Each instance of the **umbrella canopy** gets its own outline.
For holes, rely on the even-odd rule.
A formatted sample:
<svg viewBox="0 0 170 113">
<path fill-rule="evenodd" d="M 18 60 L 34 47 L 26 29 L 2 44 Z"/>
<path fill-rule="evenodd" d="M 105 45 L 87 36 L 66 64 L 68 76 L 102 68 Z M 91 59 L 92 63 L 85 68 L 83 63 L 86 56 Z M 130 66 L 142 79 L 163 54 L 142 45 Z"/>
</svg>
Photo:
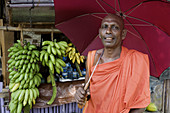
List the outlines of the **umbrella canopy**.
<svg viewBox="0 0 170 113">
<path fill-rule="evenodd" d="M 103 47 L 103 45 L 98 37 L 98 31 L 100 27 L 102 19 L 109 13 L 117 14 L 124 18 L 125 26 L 128 32 L 126 38 L 123 43 L 124 46 L 130 49 L 135 49 L 149 55 L 150 62 L 151 74 L 156 77 L 159 77 L 162 72 L 167 68 L 170 67 L 170 50 L 168 50 L 170 47 L 170 7 L 170 3 L 165 1 L 157 0 L 146 0 L 148 1 L 140 0 L 76 0 L 72 1 L 64 0 L 54 0 L 55 10 L 55 16 L 56 28 L 60 29 L 72 42 L 82 54 L 86 55 L 89 50 L 99 49 Z"/>
</svg>

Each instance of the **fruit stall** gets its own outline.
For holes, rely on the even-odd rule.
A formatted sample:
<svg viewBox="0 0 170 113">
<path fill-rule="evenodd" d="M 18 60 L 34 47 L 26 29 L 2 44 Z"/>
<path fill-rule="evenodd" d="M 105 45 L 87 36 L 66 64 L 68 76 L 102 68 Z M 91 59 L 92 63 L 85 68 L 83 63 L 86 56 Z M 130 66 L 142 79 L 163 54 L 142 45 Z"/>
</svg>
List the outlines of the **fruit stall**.
<svg viewBox="0 0 170 113">
<path fill-rule="evenodd" d="M 85 64 L 86 60 L 86 56 L 84 56 L 78 51 L 73 43 L 59 30 L 55 28 L 55 20 L 54 5 L 53 0 L 33 0 L 35 3 L 32 2 L 32 0 L 2 0 L 0 3 L 2 7 L 0 9 L 0 51 L 2 66 L 2 73 L 0 77 L 0 112 L 5 113 L 13 112 L 21 113 L 21 111 L 35 113 L 82 113 L 82 109 L 78 108 L 76 101 L 75 103 L 74 95 L 78 87 L 84 83 L 86 73 Z M 157 94 L 153 94 L 154 90 L 151 92 L 153 98 L 156 98 L 146 109 L 147 109 L 146 113 L 150 111 L 158 111 L 155 113 L 168 113 L 170 110 L 170 97 L 169 93 L 170 81 L 170 76 L 169 72 L 170 68 L 169 68 L 161 75 L 160 80 L 159 89 L 163 89 L 160 92 L 161 99 L 157 100 Z M 154 81 L 152 88 L 150 89 L 158 89 L 153 86 L 157 86 Z"/>
</svg>

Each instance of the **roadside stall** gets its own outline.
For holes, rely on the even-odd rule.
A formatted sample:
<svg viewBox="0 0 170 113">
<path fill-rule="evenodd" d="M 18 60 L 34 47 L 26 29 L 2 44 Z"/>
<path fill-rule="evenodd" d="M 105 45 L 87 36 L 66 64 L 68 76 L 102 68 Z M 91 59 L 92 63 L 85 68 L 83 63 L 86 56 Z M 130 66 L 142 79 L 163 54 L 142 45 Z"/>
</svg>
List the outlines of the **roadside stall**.
<svg viewBox="0 0 170 113">
<path fill-rule="evenodd" d="M 77 88 L 79 86 L 84 82 L 85 70 L 85 56 L 80 55 L 76 49 L 76 48 L 66 36 L 60 31 L 54 27 L 54 8 L 49 5 L 53 3 L 52 1 L 48 1 L 50 3 L 46 3 L 47 1 L 43 1 L 37 5 L 38 1 L 32 7 L 32 1 L 24 1 L 29 3 L 24 4 L 23 1 L 12 1 L 8 2 L 6 0 L 4 4 L 8 6 L 3 8 L 6 10 L 5 16 L 9 17 L 7 21 L 5 19 L 1 19 L 0 33 L 1 37 L 2 57 L 2 65 L 3 87 L 0 89 L 8 89 L 3 91 L 4 104 L 1 108 L 6 111 L 11 110 L 20 109 L 27 110 L 31 109 L 32 112 L 45 111 L 49 111 L 54 110 L 54 112 L 81 112 L 82 110 L 78 108 L 75 102 L 74 95 Z M 31 102 L 24 102 L 24 99 L 19 99 L 20 95 L 26 95 L 26 89 L 33 89 L 29 93 L 33 93 L 33 98 L 32 98 Z M 23 105 L 15 102 L 14 95 L 17 96 L 20 102 L 23 102 Z M 43 50 L 50 55 L 43 55 L 41 56 Z M 50 44 L 54 43 L 58 44 L 59 48 L 57 50 L 56 46 Z M 50 45 L 48 51 L 45 46 L 47 46 Z M 29 109 L 26 105 L 30 103 Z M 69 49 L 66 54 L 67 46 Z M 50 76 L 50 70 L 53 73 Z M 24 76 L 29 73 L 28 77 Z M 36 90 L 37 97 L 34 93 Z M 71 56 L 74 60 L 70 60 Z M 15 109 L 11 107 L 16 106 Z M 30 2 L 31 6 L 28 6 Z M 72 55 L 71 52 L 75 52 Z M 45 61 L 45 64 L 41 63 Z M 29 86 L 26 85 L 28 82 Z M 65 46 L 60 46 L 63 44 Z M 36 76 L 36 79 L 33 78 Z M 58 60 L 58 64 L 56 63 Z"/>
<path fill-rule="evenodd" d="M 84 2 L 76 4 L 72 1 L 66 2 L 55 0 L 0 0 L 1 7 L 0 16 L 0 38 L 2 70 L 0 86 L 0 108 L 2 113 L 9 113 L 9 110 L 13 111 L 17 110 L 18 113 L 22 111 L 26 112 L 30 111 L 32 113 L 82 113 L 82 109 L 80 109 L 74 99 L 74 95 L 78 87 L 81 86 L 84 81 L 86 73 L 85 65 L 87 52 L 90 50 L 102 48 L 101 46 L 101 42 L 98 37 L 98 30 L 99 24 L 106 10 L 109 12 L 114 11 L 107 7 L 107 3 L 101 1 L 97 3 L 91 0 Z M 170 70 L 169 66 L 170 58 L 169 60 L 170 54 L 165 49 L 169 48 L 169 35 L 170 33 L 165 23 L 167 19 L 161 21 L 153 21 L 153 24 L 147 23 L 136 20 L 134 24 L 130 23 L 134 19 L 125 21 L 128 32 L 127 38 L 132 37 L 130 41 L 125 40 L 124 45 L 130 48 L 134 48 L 149 55 L 151 66 L 151 93 L 152 101 L 154 104 L 154 110 L 159 112 L 168 113 L 170 112 L 170 97 L 169 93 L 170 83 Z M 160 9 L 161 11 L 165 9 L 168 13 L 170 7 L 164 2 L 154 1 L 154 6 L 155 10 Z M 139 28 L 137 28 L 145 25 L 147 31 L 152 31 L 154 40 L 150 42 L 150 35 Z M 142 8 L 131 12 L 132 16 L 135 11 L 143 11 L 144 5 L 148 3 L 145 7 L 150 7 L 151 2 L 146 2 L 145 4 L 141 3 Z M 135 2 L 129 6 L 136 4 L 139 5 L 139 1 Z M 142 16 L 137 13 L 134 14 L 137 16 Z M 159 23 L 156 28 L 155 23 Z M 155 46 L 158 51 L 154 51 Z M 166 13 L 162 13 L 163 16 L 166 15 Z M 162 39 L 157 37 L 165 37 Z M 158 49 L 156 45 L 160 45 Z M 118 11 L 117 13 L 123 14 Z M 163 7 L 167 5 L 169 7 Z M 135 30 L 136 25 L 138 26 Z"/>
</svg>

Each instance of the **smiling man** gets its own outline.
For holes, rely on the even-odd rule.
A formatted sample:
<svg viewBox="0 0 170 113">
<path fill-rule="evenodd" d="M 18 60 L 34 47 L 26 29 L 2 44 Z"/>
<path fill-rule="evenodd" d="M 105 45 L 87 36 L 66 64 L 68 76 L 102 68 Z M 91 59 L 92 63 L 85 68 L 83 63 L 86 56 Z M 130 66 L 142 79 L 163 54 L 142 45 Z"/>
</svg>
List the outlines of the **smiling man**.
<svg viewBox="0 0 170 113">
<path fill-rule="evenodd" d="M 129 50 L 122 46 L 122 41 L 125 39 L 127 30 L 124 27 L 124 22 L 122 18 L 116 15 L 109 14 L 102 20 L 101 27 L 99 30 L 99 35 L 105 48 L 98 50 L 91 51 L 88 53 L 87 66 L 86 64 L 87 72 L 85 80 L 86 84 L 98 60 L 100 61 L 96 68 L 93 76 L 90 82 L 90 99 L 86 103 L 84 109 L 84 113 L 143 113 L 144 109 L 150 102 L 149 79 L 149 63 L 148 56 L 142 53 L 135 50 Z M 83 104 L 87 93 L 87 91 L 84 91 L 81 86 L 76 93 L 75 98 L 79 104 Z"/>
</svg>

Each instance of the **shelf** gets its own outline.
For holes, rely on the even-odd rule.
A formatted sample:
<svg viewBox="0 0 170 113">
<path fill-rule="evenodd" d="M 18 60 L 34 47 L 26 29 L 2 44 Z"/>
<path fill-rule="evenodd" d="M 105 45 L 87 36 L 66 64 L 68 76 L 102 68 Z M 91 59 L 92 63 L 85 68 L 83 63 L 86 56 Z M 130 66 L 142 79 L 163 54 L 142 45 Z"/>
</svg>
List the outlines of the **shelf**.
<svg viewBox="0 0 170 113">
<path fill-rule="evenodd" d="M 81 77 L 78 79 L 61 79 L 60 77 L 59 82 L 63 82 L 76 81 L 85 80 L 85 77 Z"/>
</svg>

